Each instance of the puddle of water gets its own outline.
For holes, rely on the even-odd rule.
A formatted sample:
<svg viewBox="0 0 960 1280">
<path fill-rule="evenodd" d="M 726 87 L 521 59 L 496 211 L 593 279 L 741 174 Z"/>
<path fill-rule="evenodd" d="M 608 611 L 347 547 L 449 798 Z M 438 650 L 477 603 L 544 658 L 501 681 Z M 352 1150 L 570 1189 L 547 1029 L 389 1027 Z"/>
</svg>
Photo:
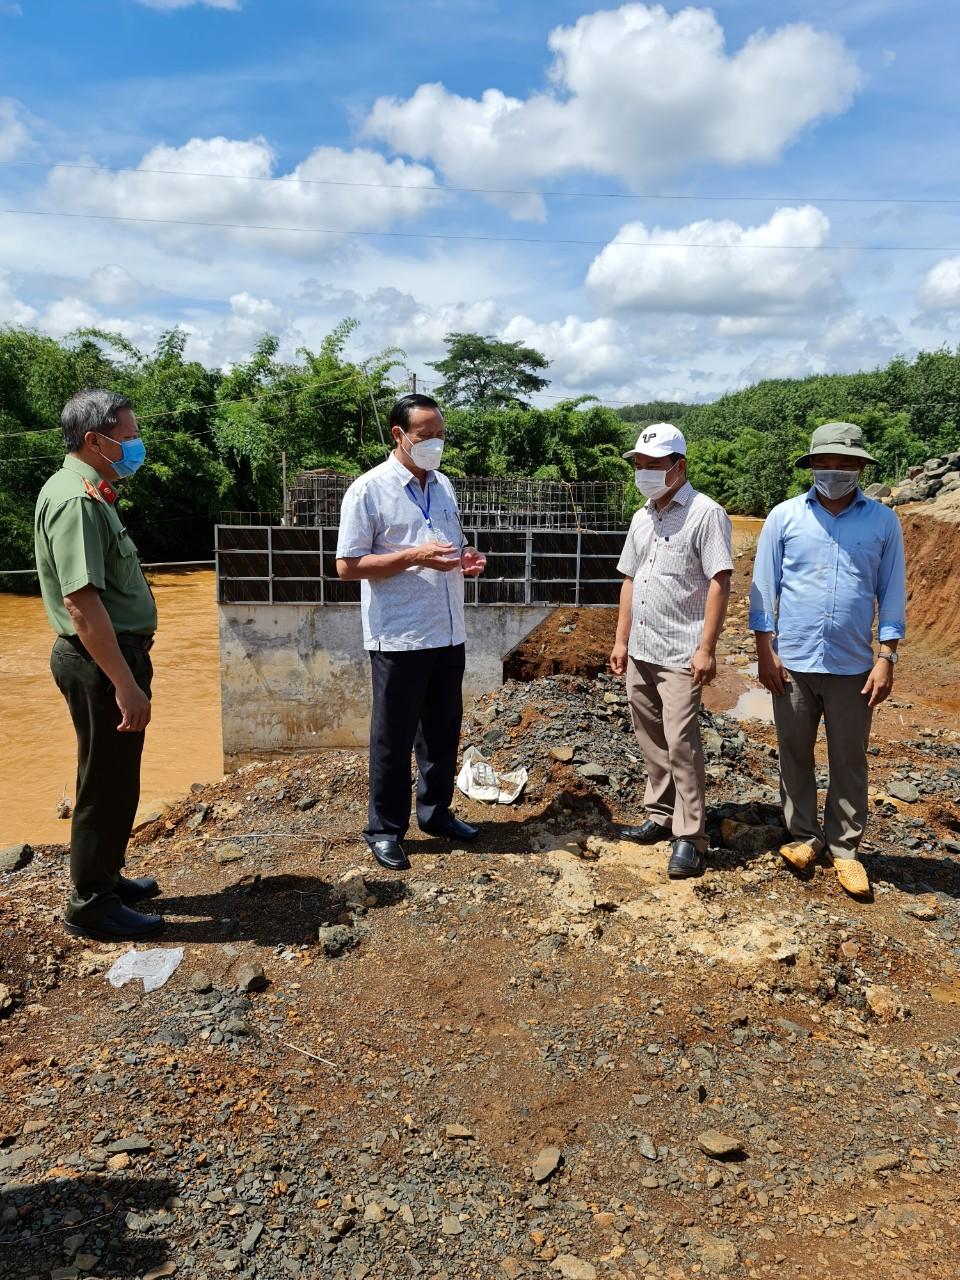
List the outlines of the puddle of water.
<svg viewBox="0 0 960 1280">
<path fill-rule="evenodd" d="M 766 723 L 773 723 L 773 715 L 772 696 L 765 688 L 749 688 L 741 694 L 735 706 L 727 713 L 741 720 L 757 720 Z"/>
</svg>

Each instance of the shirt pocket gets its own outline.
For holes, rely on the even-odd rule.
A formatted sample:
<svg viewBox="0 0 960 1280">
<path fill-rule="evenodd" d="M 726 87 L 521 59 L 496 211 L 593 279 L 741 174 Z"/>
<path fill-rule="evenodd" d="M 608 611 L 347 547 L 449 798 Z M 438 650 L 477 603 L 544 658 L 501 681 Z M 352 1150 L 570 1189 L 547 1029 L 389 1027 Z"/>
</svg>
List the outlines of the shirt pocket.
<svg viewBox="0 0 960 1280">
<path fill-rule="evenodd" d="M 654 573 L 673 578 L 688 578 L 692 570 L 692 559 L 686 548 L 678 545 L 671 546 L 665 543 L 658 548 L 652 569 Z"/>
<path fill-rule="evenodd" d="M 137 547 L 126 529 L 121 527 L 117 535 L 117 575 L 122 585 L 126 587 L 138 582 L 141 576 Z"/>
<path fill-rule="evenodd" d="M 858 578 L 871 585 L 875 583 L 883 550 L 883 538 L 879 533 L 868 531 L 857 531 L 851 534 L 845 532 L 840 542 L 840 563 Z"/>
<path fill-rule="evenodd" d="M 374 553 L 383 553 L 402 549 L 429 540 L 429 532 L 425 519 L 421 517 L 415 521 L 393 521 L 384 525 L 376 531 L 373 548 Z"/>
</svg>

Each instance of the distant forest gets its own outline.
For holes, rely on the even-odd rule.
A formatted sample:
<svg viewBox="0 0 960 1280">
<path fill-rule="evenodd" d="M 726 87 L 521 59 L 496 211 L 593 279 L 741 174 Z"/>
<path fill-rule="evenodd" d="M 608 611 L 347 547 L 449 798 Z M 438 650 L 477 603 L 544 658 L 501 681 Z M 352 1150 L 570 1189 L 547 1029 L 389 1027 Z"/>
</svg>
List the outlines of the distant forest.
<svg viewBox="0 0 960 1280">
<path fill-rule="evenodd" d="M 131 397 L 148 447 L 149 465 L 124 488 L 125 517 L 145 560 L 185 560 L 209 554 L 216 517 L 225 510 L 280 511 L 281 457 L 285 452 L 290 477 L 305 468 L 328 468 L 355 475 L 384 458 L 388 407 L 406 385 L 405 354 L 393 349 L 356 364 L 343 355 L 354 321 L 340 323 L 315 352 L 301 350 L 294 361 L 279 360 L 277 338 L 265 335 L 246 360 L 222 371 L 185 359 L 186 336 L 178 329 L 163 335 L 152 354 L 139 351 L 120 336 L 86 329 L 60 342 L 25 328 L 0 329 L 0 586 L 24 589 L 27 580 L 2 577 L 2 570 L 32 566 L 32 515 L 37 492 L 62 455 L 59 414 L 69 395 L 86 386 L 107 386 Z M 512 358 L 534 370 L 548 367 L 538 352 L 475 335 L 449 335 L 444 386 L 459 389 L 445 401 L 449 441 L 443 468 L 452 475 L 631 481 L 631 470 L 619 455 L 634 442 L 639 426 L 659 419 L 677 422 L 688 438 L 691 481 L 735 513 L 760 515 L 804 485 L 791 465 L 816 424 L 838 418 L 859 423 L 879 464 L 871 478 L 891 480 L 929 456 L 960 449 L 960 349 L 925 352 L 871 372 L 768 381 L 699 406 L 654 401 L 614 410 L 587 395 L 542 408 L 523 403 L 507 370 Z M 455 355 L 468 338 L 472 361 L 489 359 L 490 380 L 456 382 Z"/>
</svg>

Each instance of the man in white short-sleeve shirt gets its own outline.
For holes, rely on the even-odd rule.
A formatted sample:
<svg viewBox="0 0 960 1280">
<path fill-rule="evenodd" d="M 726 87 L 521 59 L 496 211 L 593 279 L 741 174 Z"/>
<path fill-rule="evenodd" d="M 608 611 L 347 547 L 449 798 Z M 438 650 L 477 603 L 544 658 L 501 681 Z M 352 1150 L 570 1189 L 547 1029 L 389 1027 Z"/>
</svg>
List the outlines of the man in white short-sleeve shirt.
<svg viewBox="0 0 960 1280">
<path fill-rule="evenodd" d="M 633 518 L 617 570 L 623 574 L 616 639 L 611 655 L 611 670 L 626 677 L 632 722 L 648 773 L 645 801 L 648 817 L 642 824 L 622 828 L 622 837 L 645 844 L 673 839 L 667 874 L 674 879 L 703 874 L 707 841 L 705 831 L 705 772 L 698 717 L 702 688 L 716 678 L 716 648 L 727 608 L 732 568 L 732 530 L 729 518 L 716 502 L 693 489 L 686 477 L 686 442 L 674 425 L 660 422 L 642 430 L 633 450 L 623 456 L 634 464 L 637 487 L 648 500 Z"/>
<path fill-rule="evenodd" d="M 341 580 L 360 580 L 364 647 L 370 652 L 373 696 L 370 737 L 368 821 L 364 836 L 377 862 L 392 871 L 410 867 L 402 842 L 410 821 L 411 751 L 415 751 L 418 766 L 417 819 L 423 831 L 460 842 L 476 838 L 477 828 L 456 818 L 451 811 L 462 714 L 462 683 L 465 661 L 464 576 L 482 573 L 486 557 L 464 543 L 454 487 L 439 471 L 446 429 L 436 400 L 415 393 L 400 398 L 390 412 L 390 425 L 395 447 L 389 458 L 354 481 L 343 498 L 337 548 L 337 569 Z"/>
</svg>

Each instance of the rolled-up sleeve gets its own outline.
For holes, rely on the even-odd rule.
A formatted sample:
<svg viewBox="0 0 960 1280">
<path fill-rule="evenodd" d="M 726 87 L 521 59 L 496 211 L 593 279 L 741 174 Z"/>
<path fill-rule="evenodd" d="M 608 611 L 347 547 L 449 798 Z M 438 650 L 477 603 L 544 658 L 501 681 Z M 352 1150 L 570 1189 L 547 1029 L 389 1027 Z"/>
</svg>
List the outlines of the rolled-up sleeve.
<svg viewBox="0 0 960 1280">
<path fill-rule="evenodd" d="M 783 551 L 782 532 L 779 513 L 775 510 L 766 519 L 759 538 L 756 553 L 753 579 L 750 591 L 749 629 L 755 632 L 774 632 L 776 610 L 781 587 Z"/>
<path fill-rule="evenodd" d="M 347 491 L 342 502 L 336 556 L 341 559 L 358 557 L 372 553 L 374 548 L 375 526 L 368 504 L 367 487 L 355 482 Z"/>
<path fill-rule="evenodd" d="M 878 640 L 883 641 L 903 638 L 906 633 L 906 583 L 905 560 L 902 529 L 896 515 L 889 522 L 877 576 Z"/>
</svg>

